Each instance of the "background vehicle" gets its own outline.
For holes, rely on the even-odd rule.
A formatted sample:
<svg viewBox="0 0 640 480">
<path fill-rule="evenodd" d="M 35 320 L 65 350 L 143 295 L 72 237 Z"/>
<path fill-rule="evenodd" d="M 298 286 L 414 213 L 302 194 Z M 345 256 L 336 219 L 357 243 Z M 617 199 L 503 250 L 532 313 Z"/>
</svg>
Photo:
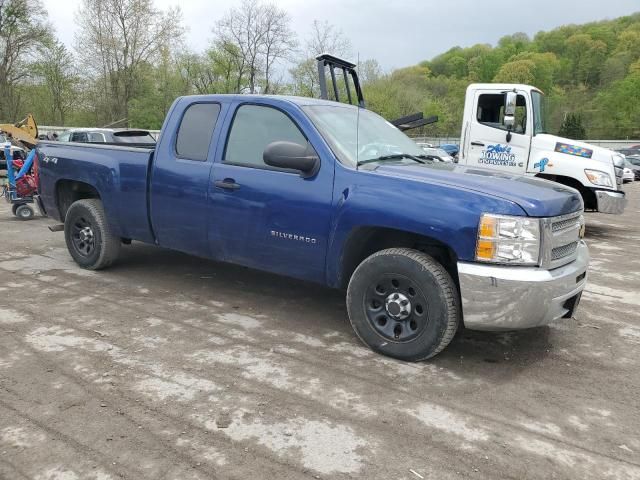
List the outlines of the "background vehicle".
<svg viewBox="0 0 640 480">
<path fill-rule="evenodd" d="M 621 190 L 624 161 L 624 156 L 611 150 L 548 134 L 545 130 L 543 93 L 533 86 L 513 84 L 472 84 L 467 88 L 460 146 L 459 163 L 474 167 L 496 170 L 509 173 L 535 175 L 577 189 L 583 197 L 585 208 L 605 213 L 622 213 L 626 204 L 625 194 Z"/>
<path fill-rule="evenodd" d="M 49 216 L 64 221 L 65 238 L 70 254 L 80 266 L 90 269 L 106 268 L 116 260 L 122 244 L 135 240 L 344 289 L 350 321 L 359 338 L 379 353 L 411 361 L 432 357 L 444 349 L 462 322 L 471 329 L 501 330 L 533 327 L 572 315 L 585 285 L 588 252 L 583 240 L 582 200 L 576 191 L 539 179 L 486 172 L 446 163 L 432 164 L 418 157 L 425 153 L 401 131 L 371 111 L 331 101 L 279 96 L 208 95 L 178 98 L 170 109 L 156 149 L 43 141 L 38 147 L 42 203 Z"/>
<path fill-rule="evenodd" d="M 632 147 L 624 149 L 617 150 L 617 152 L 623 155 L 627 156 L 640 155 L 640 146 L 632 146 Z"/>
<path fill-rule="evenodd" d="M 446 151 L 451 157 L 456 158 L 458 157 L 459 151 L 459 145 L 453 144 L 443 144 L 438 147 Z"/>
<path fill-rule="evenodd" d="M 636 180 L 640 180 L 640 155 L 636 156 L 630 156 L 626 157 L 627 164 L 626 167 L 629 168 L 634 171 L 635 179 Z"/>
<path fill-rule="evenodd" d="M 440 148 L 435 148 L 421 147 L 425 153 L 426 157 L 432 160 L 442 162 L 446 162 L 453 163 L 455 159 L 449 155 L 446 151 Z"/>
<path fill-rule="evenodd" d="M 145 147 L 153 147 L 157 140 L 146 130 L 117 129 L 95 128 L 80 128 L 70 130 L 59 135 L 58 141 L 65 142 L 94 143 L 119 144 L 135 145 Z"/>
<path fill-rule="evenodd" d="M 635 180 L 635 176 L 636 174 L 634 170 L 634 166 L 630 161 L 626 160 L 623 172 L 623 183 L 632 182 Z"/>
<path fill-rule="evenodd" d="M 4 146 L 8 139 L 4 134 L 0 133 L 0 146 L 3 146 L 0 149 L 0 169 L 7 169 L 7 164 Z M 10 146 L 11 152 L 14 159 L 24 160 L 26 155 L 26 154 L 23 148 L 13 145 Z"/>
<path fill-rule="evenodd" d="M 36 121 L 32 114 L 28 114 L 26 118 L 15 124 L 0 124 L 0 134 L 4 135 L 6 139 L 10 139 L 13 145 L 23 147 L 27 149 L 33 148 L 38 142 L 38 129 Z"/>
</svg>

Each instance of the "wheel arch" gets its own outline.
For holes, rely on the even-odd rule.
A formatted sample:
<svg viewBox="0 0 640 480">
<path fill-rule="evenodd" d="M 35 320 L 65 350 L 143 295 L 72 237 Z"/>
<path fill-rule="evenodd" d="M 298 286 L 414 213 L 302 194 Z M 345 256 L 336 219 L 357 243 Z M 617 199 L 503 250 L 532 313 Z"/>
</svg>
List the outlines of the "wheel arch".
<svg viewBox="0 0 640 480">
<path fill-rule="evenodd" d="M 586 187 L 578 180 L 572 177 L 561 175 L 557 175 L 542 173 L 537 173 L 536 177 L 556 182 L 566 186 L 571 187 L 579 191 L 583 200 L 585 209 L 590 209 L 597 210 L 597 200 L 595 194 L 592 189 Z"/>
<path fill-rule="evenodd" d="M 433 237 L 409 231 L 387 227 L 373 226 L 361 226 L 352 230 L 346 238 L 339 261 L 335 286 L 345 289 L 351 276 L 359 264 L 365 259 L 376 252 L 390 248 L 411 248 L 428 254 L 441 264 L 442 264 L 457 285 L 458 281 L 457 262 L 458 258 L 454 250 L 447 244 Z"/>
<path fill-rule="evenodd" d="M 60 217 L 60 221 L 64 222 L 68 209 L 75 201 L 83 199 L 95 198 L 101 200 L 101 195 L 96 187 L 86 182 L 68 179 L 59 179 L 55 185 L 55 196 L 56 204 Z"/>
</svg>

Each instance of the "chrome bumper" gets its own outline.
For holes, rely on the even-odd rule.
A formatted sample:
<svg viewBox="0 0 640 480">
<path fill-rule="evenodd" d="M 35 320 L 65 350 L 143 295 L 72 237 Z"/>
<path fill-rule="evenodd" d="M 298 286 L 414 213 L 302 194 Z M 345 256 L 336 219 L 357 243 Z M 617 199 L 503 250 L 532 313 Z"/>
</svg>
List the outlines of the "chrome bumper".
<svg viewBox="0 0 640 480">
<path fill-rule="evenodd" d="M 496 266 L 459 262 L 458 269 L 464 323 L 467 328 L 474 330 L 496 331 L 521 329 L 544 325 L 563 317 L 570 317 L 576 309 L 586 282 L 586 272 L 589 261 L 589 254 L 585 242 L 579 241 L 577 258 L 573 262 L 552 270 L 546 270 L 535 267 L 520 267 Z"/>
<path fill-rule="evenodd" d="M 616 214 L 621 214 L 623 213 L 627 203 L 624 192 L 618 191 L 597 190 L 595 191 L 597 202 L 597 209 L 599 213 Z"/>
</svg>

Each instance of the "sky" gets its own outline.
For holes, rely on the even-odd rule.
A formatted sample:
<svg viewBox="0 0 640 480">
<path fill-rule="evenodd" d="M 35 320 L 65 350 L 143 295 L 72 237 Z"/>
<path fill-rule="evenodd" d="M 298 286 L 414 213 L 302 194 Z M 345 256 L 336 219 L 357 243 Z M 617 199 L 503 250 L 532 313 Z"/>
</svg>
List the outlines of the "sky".
<svg viewBox="0 0 640 480">
<path fill-rule="evenodd" d="M 351 42 L 354 57 L 362 59 L 376 58 L 385 71 L 414 64 L 429 59 L 455 46 L 469 46 L 479 43 L 495 44 L 502 36 L 522 31 L 532 36 L 537 32 L 570 23 L 581 23 L 618 17 L 640 11 L 640 2 L 636 0 L 530 0 L 508 2 L 493 0 L 270 0 L 287 11 L 291 17 L 293 29 L 301 40 L 309 33 L 313 20 L 327 21 L 339 28 Z M 187 28 L 186 43 L 192 50 L 201 51 L 205 49 L 213 36 L 212 30 L 216 23 L 230 7 L 240 4 L 240 0 L 227 0 L 223 2 L 212 0 L 155 0 L 156 6 L 163 9 L 178 5 L 182 11 L 183 23 Z M 59 37 L 68 46 L 73 47 L 75 30 L 74 15 L 82 0 L 42 0 Z"/>
</svg>

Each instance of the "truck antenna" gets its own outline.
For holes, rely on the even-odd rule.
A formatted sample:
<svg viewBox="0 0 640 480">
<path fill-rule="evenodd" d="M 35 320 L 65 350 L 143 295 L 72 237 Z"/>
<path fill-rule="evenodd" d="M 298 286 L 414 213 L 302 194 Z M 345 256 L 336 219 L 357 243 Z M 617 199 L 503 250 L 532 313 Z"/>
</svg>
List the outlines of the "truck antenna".
<svg viewBox="0 0 640 480">
<path fill-rule="evenodd" d="M 356 131 L 356 170 L 358 170 L 359 158 L 359 120 L 361 105 L 360 103 L 356 106 L 357 110 Z M 359 65 L 360 64 L 359 55 L 359 51 L 357 54 L 357 64 Z M 347 85 L 347 90 L 348 88 L 348 83 Z M 358 87 L 359 89 L 359 84 Z"/>
</svg>

